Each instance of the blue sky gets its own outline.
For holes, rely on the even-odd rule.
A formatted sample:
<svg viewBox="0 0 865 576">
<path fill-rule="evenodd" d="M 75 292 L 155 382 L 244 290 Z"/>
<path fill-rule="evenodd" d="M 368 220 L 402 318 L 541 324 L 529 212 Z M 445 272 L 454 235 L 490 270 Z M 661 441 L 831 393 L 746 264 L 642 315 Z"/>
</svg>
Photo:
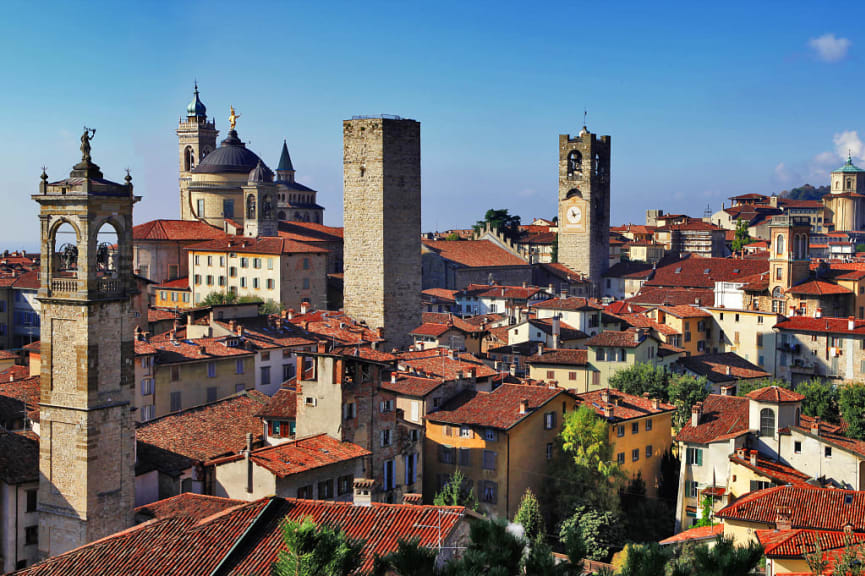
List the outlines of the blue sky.
<svg viewBox="0 0 865 576">
<path fill-rule="evenodd" d="M 865 6 L 855 3 L 779 2 L 670 3 L 618 2 L 377 2 L 213 2 L 6 3 L 0 45 L 4 85 L 0 93 L 4 211 L 0 248 L 35 247 L 39 241 L 34 194 L 43 163 L 52 179 L 63 178 L 79 157 L 78 140 L 83 124 L 97 129 L 92 155 L 108 178 L 120 181 L 127 166 L 143 200 L 136 208 L 136 222 L 178 216 L 176 124 L 191 96 L 193 79 L 200 81 L 202 99 L 224 135 L 230 103 L 241 113 L 238 133 L 270 166 L 275 166 L 283 137 L 287 138 L 299 181 L 318 189 L 327 224 L 342 225 L 341 121 L 355 114 L 396 113 L 422 122 L 423 229 L 467 227 L 489 208 L 507 208 L 527 220 L 555 215 L 558 133 L 578 133 L 586 107 L 590 131 L 612 135 L 612 223 L 643 222 L 646 208 L 658 208 L 701 216 L 707 205 L 716 211 L 729 196 L 747 192 L 769 193 L 805 183 L 826 184 L 829 170 L 841 165 L 849 147 L 863 164 L 861 102 L 865 40 L 861 27 Z"/>
</svg>

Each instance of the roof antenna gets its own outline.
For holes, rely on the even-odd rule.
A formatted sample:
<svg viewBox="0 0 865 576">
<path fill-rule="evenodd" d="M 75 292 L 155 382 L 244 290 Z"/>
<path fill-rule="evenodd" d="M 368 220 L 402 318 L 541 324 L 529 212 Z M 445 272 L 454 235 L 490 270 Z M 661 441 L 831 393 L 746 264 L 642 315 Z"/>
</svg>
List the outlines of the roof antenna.
<svg viewBox="0 0 865 576">
<path fill-rule="evenodd" d="M 583 124 L 585 128 L 586 126 L 587 110 L 588 109 L 584 108 L 584 119 Z"/>
</svg>

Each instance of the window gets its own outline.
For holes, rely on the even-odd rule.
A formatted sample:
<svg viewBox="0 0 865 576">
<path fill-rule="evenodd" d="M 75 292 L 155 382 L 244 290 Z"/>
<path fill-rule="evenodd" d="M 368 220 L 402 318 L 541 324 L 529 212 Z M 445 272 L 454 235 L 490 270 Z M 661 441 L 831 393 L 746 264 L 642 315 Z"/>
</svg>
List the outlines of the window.
<svg viewBox="0 0 865 576">
<path fill-rule="evenodd" d="M 197 199 L 197 216 L 200 217 L 204 217 L 205 215 L 205 202 L 203 199 L 199 199 L 198 201 Z"/>
<path fill-rule="evenodd" d="M 632 425 L 632 434 L 638 434 L 639 432 L 639 422 L 633 422 Z"/>
<path fill-rule="evenodd" d="M 231 266 L 230 268 L 229 266 L 229 276 L 233 278 L 237 276 L 237 269 L 235 266 Z"/>
<path fill-rule="evenodd" d="M 420 439 L 420 431 L 417 429 L 411 429 L 410 431 L 409 438 L 410 442 L 415 443 L 419 441 Z"/>
<path fill-rule="evenodd" d="M 212 361 L 207 363 L 207 371 L 208 377 L 213 378 L 216 376 L 216 366 L 215 362 Z"/>
<path fill-rule="evenodd" d="M 467 466 L 465 467 L 471 466 L 471 450 L 468 448 L 459 448 L 459 465 L 462 466 Z"/>
<path fill-rule="evenodd" d="M 38 524 L 33 526 L 29 526 L 25 528 L 25 545 L 29 546 L 38 545 L 38 536 L 39 528 Z"/>
<path fill-rule="evenodd" d="M 622 465 L 624 465 L 625 461 L 625 452 L 621 452 L 617 454 L 617 464 L 621 466 Z"/>
<path fill-rule="evenodd" d="M 351 493 L 353 486 L 353 475 L 345 475 L 338 478 L 337 488 L 337 492 L 339 496 Z"/>
<path fill-rule="evenodd" d="M 461 426 L 460 431 L 460 437 L 463 438 L 473 438 L 473 434 L 471 428 L 467 426 Z"/>
<path fill-rule="evenodd" d="M 633 449 L 632 452 L 632 462 L 636 462 L 639 461 L 640 457 L 640 450 L 638 449 Z"/>
<path fill-rule="evenodd" d="M 248 268 L 249 266 L 249 258 L 247 257 L 241 257 L 240 262 L 241 269 L 242 268 Z"/>
<path fill-rule="evenodd" d="M 207 275 L 206 278 L 206 283 L 208 286 L 212 286 L 213 284 L 213 275 Z"/>
<path fill-rule="evenodd" d="M 37 508 L 37 497 L 38 491 L 35 489 L 31 490 L 26 490 L 26 513 L 35 512 Z"/>
<path fill-rule="evenodd" d="M 497 501 L 497 483 L 489 481 L 484 482 L 483 495 L 482 499 L 486 503 L 495 504 Z"/>
<path fill-rule="evenodd" d="M 493 451 L 487 450 L 483 450 L 483 469 L 490 470 L 496 470 L 497 453 Z"/>
<path fill-rule="evenodd" d="M 544 414 L 544 429 L 549 430 L 553 429 L 555 425 L 556 417 L 555 412 L 549 412 Z"/>
<path fill-rule="evenodd" d="M 152 420 L 155 416 L 155 407 L 152 405 L 143 405 L 142 408 L 142 421 L 147 421 Z"/>
<path fill-rule="evenodd" d="M 794 444 L 794 453 L 799 454 L 802 452 L 802 442 L 800 441 L 795 441 Z"/>
<path fill-rule="evenodd" d="M 404 457 L 405 483 L 407 485 L 411 485 L 417 483 L 417 473 L 418 453 L 410 453 Z"/>
<path fill-rule="evenodd" d="M 201 275 L 199 274 L 195 274 L 194 277 L 194 284 L 196 285 L 200 285 L 201 283 Z"/>
<path fill-rule="evenodd" d="M 217 282 L 219 286 L 223 286 L 223 288 L 226 284 L 226 280 L 225 276 L 221 275 L 220 274 L 217 278 Z"/>
<path fill-rule="evenodd" d="M 388 460 L 384 462 L 383 471 L 383 489 L 387 491 L 395 489 L 394 460 Z"/>
<path fill-rule="evenodd" d="M 698 485 L 696 481 L 686 481 L 685 486 L 685 496 L 690 498 L 694 498 L 698 496 Z"/>
<path fill-rule="evenodd" d="M 688 447 L 686 451 L 686 464 L 688 465 L 701 466 L 703 462 L 702 449 L 696 448 Z"/>
<path fill-rule="evenodd" d="M 257 258 L 253 258 L 253 268 L 258 269 L 260 269 L 262 261 L 261 258 L 255 257 Z"/>
<path fill-rule="evenodd" d="M 274 289 L 275 287 L 275 281 L 272 279 L 267 279 L 266 282 L 266 288 L 270 290 Z"/>
<path fill-rule="evenodd" d="M 491 428 L 486 428 L 484 434 L 484 438 L 486 441 L 490 441 L 495 442 L 497 439 L 497 434 L 496 430 Z"/>
<path fill-rule="evenodd" d="M 216 401 L 217 397 L 217 387 L 208 387 L 206 390 L 206 402 L 209 403 Z"/>
<path fill-rule="evenodd" d="M 267 258 L 266 263 L 267 261 L 267 268 L 268 270 L 272 270 L 273 268 L 273 258 Z"/>
<path fill-rule="evenodd" d="M 446 464 L 455 464 L 455 448 L 445 445 L 439 445 L 439 462 Z"/>
<path fill-rule="evenodd" d="M 310 263 L 309 258 L 304 258 L 303 261 L 303 268 L 304 270 L 308 270 L 310 267 Z"/>
<path fill-rule="evenodd" d="M 207 265 L 208 267 L 212 266 L 213 259 L 211 254 L 206 257 L 207 259 Z"/>
<path fill-rule="evenodd" d="M 653 428 L 653 422 L 651 419 L 647 419 L 645 422 L 645 429 L 647 432 L 652 430 Z"/>
<path fill-rule="evenodd" d="M 304 290 L 306 290 L 310 289 L 310 279 L 308 278 L 303 278 L 302 282 L 302 286 Z"/>
<path fill-rule="evenodd" d="M 750 491 L 752 492 L 766 489 L 772 487 L 772 483 L 766 481 L 750 480 Z"/>
<path fill-rule="evenodd" d="M 313 495 L 313 490 L 312 485 L 306 485 L 298 488 L 297 493 L 297 498 L 302 499 L 312 499 Z"/>
<path fill-rule="evenodd" d="M 831 458 L 832 456 L 832 447 L 830 446 L 825 446 L 824 449 L 824 457 L 827 458 Z"/>
<path fill-rule="evenodd" d="M 647 445 L 645 449 L 645 457 L 650 459 L 653 455 L 653 446 L 651 445 Z"/>
<path fill-rule="evenodd" d="M 318 499 L 322 500 L 329 499 L 333 498 L 333 479 L 329 479 L 324 481 L 318 482 L 317 488 L 318 492 Z"/>
<path fill-rule="evenodd" d="M 569 376 L 569 380 L 573 381 L 577 380 L 577 372 L 573 371 L 570 371 L 568 375 Z"/>
<path fill-rule="evenodd" d="M 154 382 L 152 378 L 146 378 L 141 381 L 141 395 L 146 396 L 153 394 L 154 390 Z"/>
<path fill-rule="evenodd" d="M 391 429 L 385 429 L 380 431 L 380 444 L 382 447 L 391 446 Z"/>
<path fill-rule="evenodd" d="M 604 349 L 599 347 L 596 351 L 596 360 L 599 361 L 604 361 L 605 359 Z"/>
<path fill-rule="evenodd" d="M 260 369 L 260 375 L 261 385 L 265 386 L 270 385 L 271 381 L 270 374 L 271 370 L 271 366 L 262 366 Z"/>
<path fill-rule="evenodd" d="M 555 374 L 554 370 L 548 370 L 546 374 L 547 374 L 547 378 L 548 380 L 552 380 L 555 378 Z"/>
<path fill-rule="evenodd" d="M 223 216 L 226 218 L 234 218 L 234 200 L 223 200 Z"/>
<path fill-rule="evenodd" d="M 262 351 L 261 354 L 261 360 L 266 362 L 270 360 L 270 351 Z"/>
<path fill-rule="evenodd" d="M 774 437 L 775 429 L 775 414 L 773 410 L 768 408 L 765 408 L 760 411 L 760 437 Z"/>
<path fill-rule="evenodd" d="M 548 460 L 552 460 L 553 454 L 553 444 L 551 443 L 547 443 L 546 446 L 546 459 Z"/>
<path fill-rule="evenodd" d="M 283 382 L 287 381 L 295 377 L 295 364 L 283 364 L 282 369 L 283 367 Z"/>
<path fill-rule="evenodd" d="M 170 392 L 170 411 L 175 412 L 180 410 L 182 406 L 181 395 L 181 391 Z"/>
<path fill-rule="evenodd" d="M 620 437 L 624 437 L 625 433 L 625 426 L 623 425 L 618 425 L 617 428 L 617 436 Z"/>
<path fill-rule="evenodd" d="M 352 402 L 348 402 L 343 405 L 343 420 L 350 420 L 356 418 L 356 405 Z"/>
<path fill-rule="evenodd" d="M 393 398 L 388 400 L 380 401 L 380 412 L 384 413 L 393 411 L 394 407 L 394 402 Z M 470 434 L 470 429 L 469 432 Z M 470 437 L 472 436 L 467 436 Z"/>
</svg>

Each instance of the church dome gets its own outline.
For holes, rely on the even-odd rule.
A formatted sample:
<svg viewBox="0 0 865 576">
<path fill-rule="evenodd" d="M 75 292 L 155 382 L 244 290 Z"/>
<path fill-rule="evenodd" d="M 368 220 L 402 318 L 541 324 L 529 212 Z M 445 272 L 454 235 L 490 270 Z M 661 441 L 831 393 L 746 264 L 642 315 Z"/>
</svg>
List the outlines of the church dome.
<svg viewBox="0 0 865 576">
<path fill-rule="evenodd" d="M 273 173 L 259 161 L 257 165 L 249 174 L 249 183 L 271 182 L 273 178 Z"/>
<path fill-rule="evenodd" d="M 199 97 L 199 93 L 196 82 L 194 93 L 194 98 L 187 107 L 187 112 L 188 116 L 205 117 L 206 115 L 206 107 L 201 101 Z"/>
<path fill-rule="evenodd" d="M 832 172 L 837 172 L 858 173 L 865 172 L 864 170 L 856 166 L 852 163 L 852 156 L 848 153 L 848 159 L 844 166 Z"/>
<path fill-rule="evenodd" d="M 235 130 L 230 130 L 227 138 L 223 140 L 220 147 L 206 155 L 192 172 L 197 173 L 217 174 L 222 173 L 235 173 L 248 174 L 260 165 L 271 182 L 274 174 L 263 162 L 257 154 L 247 148 L 245 144 L 239 139 Z"/>
</svg>

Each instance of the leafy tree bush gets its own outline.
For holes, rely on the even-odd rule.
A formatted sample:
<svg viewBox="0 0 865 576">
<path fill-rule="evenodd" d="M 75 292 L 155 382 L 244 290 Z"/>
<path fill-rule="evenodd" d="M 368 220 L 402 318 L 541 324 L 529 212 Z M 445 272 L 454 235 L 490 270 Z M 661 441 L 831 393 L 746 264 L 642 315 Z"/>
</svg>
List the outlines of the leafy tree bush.
<svg viewBox="0 0 865 576">
<path fill-rule="evenodd" d="M 479 233 L 483 230 L 486 224 L 490 224 L 491 228 L 497 230 L 510 239 L 515 239 L 519 237 L 520 233 L 520 216 L 516 215 L 510 215 L 508 209 L 489 209 L 485 214 L 484 219 L 477 222 L 473 227 L 474 231 Z"/>
<path fill-rule="evenodd" d="M 259 309 L 259 314 L 267 315 L 280 313 L 285 308 L 283 304 L 272 299 L 268 299 L 260 304 Z"/>
<path fill-rule="evenodd" d="M 474 492 L 474 488 L 467 488 L 468 483 L 463 473 L 458 468 L 442 489 L 442 490 L 435 495 L 433 504 L 437 506 L 462 506 L 474 510 L 478 510 L 479 504 Z"/>
<path fill-rule="evenodd" d="M 816 378 L 801 383 L 796 386 L 796 391 L 806 396 L 802 403 L 802 413 L 806 415 L 818 417 L 824 421 L 835 423 L 840 422 L 839 393 L 838 388 L 832 384 Z"/>
<path fill-rule="evenodd" d="M 638 363 L 631 367 L 617 371 L 609 380 L 610 386 L 623 392 L 638 396 L 648 392 L 650 397 L 659 399 L 665 402 L 669 401 L 669 385 L 670 375 L 663 367 L 657 367 L 647 363 Z"/>
<path fill-rule="evenodd" d="M 349 576 L 360 567 L 364 542 L 351 540 L 342 531 L 324 526 L 316 526 L 309 517 L 300 522 L 286 520 L 282 527 L 285 549 L 279 553 L 277 561 L 272 565 L 272 576 Z"/>
<path fill-rule="evenodd" d="M 526 540 L 533 542 L 539 538 L 543 538 L 545 531 L 544 520 L 541 512 L 540 505 L 535 495 L 531 489 L 527 489 L 521 500 L 520 506 L 515 516 L 513 521 L 523 527 Z"/>
<path fill-rule="evenodd" d="M 680 428 L 686 424 L 691 415 L 691 409 L 696 403 L 704 400 L 708 395 L 707 380 L 703 377 L 696 378 L 688 375 L 673 375 L 670 377 L 669 392 L 669 401 L 676 407 L 676 411 L 673 416 L 673 424 L 675 428 Z"/>
<path fill-rule="evenodd" d="M 376 557 L 373 572 L 374 576 L 386 576 L 392 574 L 400 576 L 435 576 L 439 573 L 436 569 L 437 552 L 433 549 L 419 546 L 419 539 L 415 538 L 410 540 L 398 540 L 398 550 L 383 557 Z"/>
<path fill-rule="evenodd" d="M 570 537 L 574 534 L 578 534 L 585 546 L 587 558 L 599 561 L 607 560 L 615 549 L 619 549 L 623 543 L 623 536 L 618 515 L 610 511 L 603 511 L 580 505 L 569 518 L 562 523 L 560 530 L 560 540 L 567 546 Z"/>
<path fill-rule="evenodd" d="M 865 440 L 865 383 L 851 383 L 844 386 L 840 389 L 839 403 L 841 415 L 848 425 L 847 432 L 847 436 L 861 440 Z"/>
<path fill-rule="evenodd" d="M 492 520 L 480 520 L 472 523 L 470 527 L 470 542 L 462 557 L 447 564 L 444 573 L 448 576 L 473 576 L 481 574 L 487 574 L 495 576 L 519 576 L 523 563 L 524 540 L 514 535 L 507 530 L 507 525 L 504 521 Z"/>
<path fill-rule="evenodd" d="M 752 242 L 749 232 L 748 222 L 738 218 L 733 242 L 732 243 L 732 250 L 734 253 L 742 250 L 744 246 Z"/>
</svg>

